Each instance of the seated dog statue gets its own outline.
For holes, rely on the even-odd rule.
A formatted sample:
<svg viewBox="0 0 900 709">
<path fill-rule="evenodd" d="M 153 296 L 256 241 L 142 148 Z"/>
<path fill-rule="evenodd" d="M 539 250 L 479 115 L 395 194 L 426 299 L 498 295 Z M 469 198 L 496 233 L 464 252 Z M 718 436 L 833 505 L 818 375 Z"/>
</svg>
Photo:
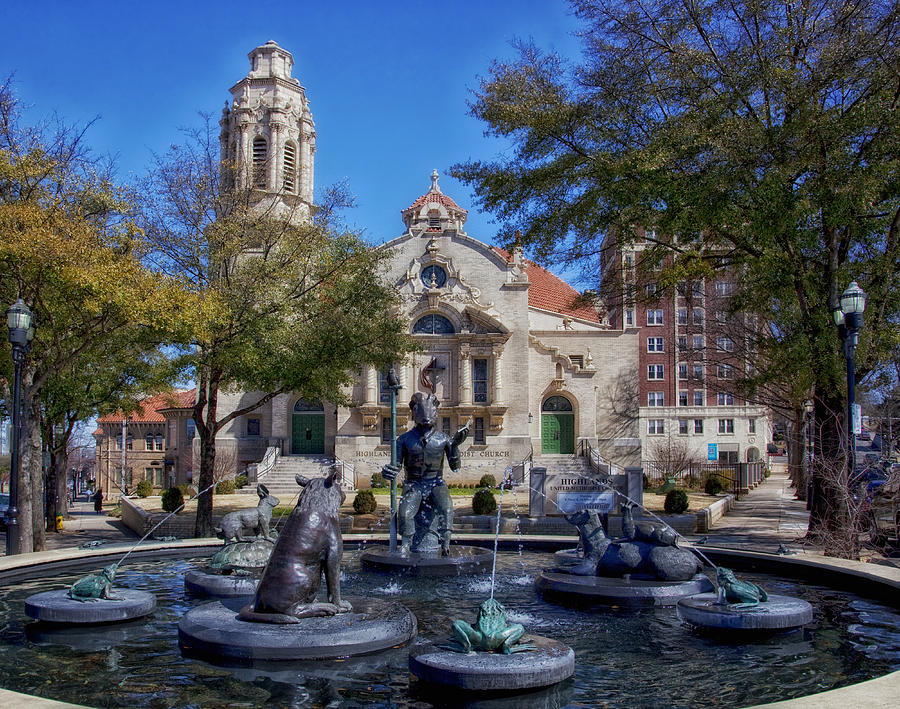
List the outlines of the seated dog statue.
<svg viewBox="0 0 900 709">
<path fill-rule="evenodd" d="M 336 480 L 337 468 L 333 468 L 328 477 L 310 479 L 298 474 L 295 479 L 303 489 L 296 505 L 276 542 L 259 582 L 253 603 L 240 611 L 240 617 L 246 620 L 275 623 L 297 623 L 302 618 L 329 616 L 350 611 L 353 607 L 340 597 L 340 568 L 343 546 L 339 523 L 339 510 L 345 496 Z M 323 573 L 326 581 L 328 602 L 318 602 L 317 598 Z"/>
</svg>

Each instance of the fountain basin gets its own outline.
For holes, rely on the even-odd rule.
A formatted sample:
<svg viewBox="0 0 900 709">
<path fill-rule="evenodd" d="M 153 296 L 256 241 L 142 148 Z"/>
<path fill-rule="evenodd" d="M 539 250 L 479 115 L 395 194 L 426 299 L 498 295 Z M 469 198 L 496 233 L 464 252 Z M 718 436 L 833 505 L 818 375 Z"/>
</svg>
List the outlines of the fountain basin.
<svg viewBox="0 0 900 709">
<path fill-rule="evenodd" d="M 409 663 L 410 671 L 421 681 L 476 692 L 499 692 L 530 689 L 549 686 L 571 677 L 575 670 L 575 654 L 570 647 L 554 639 L 527 633 L 520 642 L 535 645 L 536 649 L 507 655 L 483 652 L 461 653 L 442 648 L 441 644 L 426 641 L 417 643 L 410 648 Z M 449 637 L 442 642 L 450 642 Z"/>
<path fill-rule="evenodd" d="M 212 573 L 201 569 L 195 569 L 184 574 L 184 584 L 186 591 L 195 595 L 227 598 L 249 596 L 254 595 L 259 579 L 255 576 L 245 575 Z"/>
</svg>

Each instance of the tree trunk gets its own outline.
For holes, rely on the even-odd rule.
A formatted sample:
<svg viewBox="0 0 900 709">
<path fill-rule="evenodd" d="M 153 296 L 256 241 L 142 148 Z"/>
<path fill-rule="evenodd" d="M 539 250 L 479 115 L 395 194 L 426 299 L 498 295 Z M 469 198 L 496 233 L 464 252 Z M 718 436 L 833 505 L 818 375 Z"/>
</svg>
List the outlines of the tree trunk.
<svg viewBox="0 0 900 709">
<path fill-rule="evenodd" d="M 22 478 L 20 482 L 20 496 L 24 489 L 29 490 L 28 509 L 28 517 L 27 521 L 20 514 L 20 525 L 23 535 L 23 543 L 27 541 L 29 549 L 22 547 L 22 552 L 31 551 L 43 551 L 45 547 L 44 513 L 43 454 L 41 443 L 40 426 L 40 402 L 26 393 L 23 398 L 22 431 Z M 26 386 L 23 380 L 23 390 L 27 392 L 30 387 L 30 380 Z M 24 499 L 20 508 L 24 514 L 26 505 Z"/>
<path fill-rule="evenodd" d="M 806 429 L 804 412 L 795 410 L 792 414 L 791 429 L 788 440 L 789 476 L 793 484 L 798 499 L 805 500 L 807 496 L 807 482 L 805 436 Z"/>
<path fill-rule="evenodd" d="M 200 472 L 198 486 L 197 510 L 194 533 L 195 537 L 206 537 L 213 536 L 213 494 L 216 448 L 216 435 L 218 428 L 216 420 L 218 388 L 222 373 L 212 371 L 206 376 L 201 376 L 198 387 L 201 391 L 194 409 L 194 417 L 198 436 L 200 440 Z"/>
<path fill-rule="evenodd" d="M 839 486 L 846 483 L 846 466 L 847 462 L 843 415 L 844 401 L 840 394 L 817 385 L 815 400 L 814 423 L 814 444 L 815 462 L 812 473 L 812 491 L 808 536 L 818 541 L 833 533 L 840 532 L 845 522 L 840 502 L 843 498 Z"/>
</svg>

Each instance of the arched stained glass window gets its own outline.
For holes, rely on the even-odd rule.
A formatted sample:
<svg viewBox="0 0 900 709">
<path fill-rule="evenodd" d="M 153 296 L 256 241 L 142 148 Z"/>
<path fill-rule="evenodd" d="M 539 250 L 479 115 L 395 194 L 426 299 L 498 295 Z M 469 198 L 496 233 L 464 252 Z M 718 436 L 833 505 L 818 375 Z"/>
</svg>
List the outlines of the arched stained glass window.
<svg viewBox="0 0 900 709">
<path fill-rule="evenodd" d="M 554 396 L 547 399 L 542 406 L 542 411 L 573 411 L 572 403 L 564 397 L 560 396 Z"/>
<path fill-rule="evenodd" d="M 432 264 L 424 268 L 421 273 L 421 282 L 427 287 L 435 287 L 439 288 L 445 285 L 447 278 L 446 272 L 441 266 Z"/>
<path fill-rule="evenodd" d="M 412 334 L 454 334 L 455 330 L 453 324 L 444 316 L 437 314 L 428 314 L 419 319 L 412 328 Z"/>
<path fill-rule="evenodd" d="M 295 412 L 319 412 L 324 411 L 323 403 L 319 402 L 315 402 L 301 399 L 296 402 L 294 409 Z"/>
</svg>

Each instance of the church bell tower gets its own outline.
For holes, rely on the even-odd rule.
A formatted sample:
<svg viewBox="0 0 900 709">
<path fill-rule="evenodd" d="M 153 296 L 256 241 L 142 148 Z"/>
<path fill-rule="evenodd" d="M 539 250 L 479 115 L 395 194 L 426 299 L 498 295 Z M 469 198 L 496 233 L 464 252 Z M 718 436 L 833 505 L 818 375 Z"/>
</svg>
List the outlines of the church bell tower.
<svg viewBox="0 0 900 709">
<path fill-rule="evenodd" d="M 252 200 L 257 206 L 294 221 L 304 221 L 312 212 L 315 146 L 315 128 L 305 91 L 297 79 L 292 77 L 293 56 L 271 40 L 249 52 L 250 72 L 230 89 L 232 100 L 223 111 L 220 134 L 223 180 L 237 189 L 250 190 Z"/>
</svg>

